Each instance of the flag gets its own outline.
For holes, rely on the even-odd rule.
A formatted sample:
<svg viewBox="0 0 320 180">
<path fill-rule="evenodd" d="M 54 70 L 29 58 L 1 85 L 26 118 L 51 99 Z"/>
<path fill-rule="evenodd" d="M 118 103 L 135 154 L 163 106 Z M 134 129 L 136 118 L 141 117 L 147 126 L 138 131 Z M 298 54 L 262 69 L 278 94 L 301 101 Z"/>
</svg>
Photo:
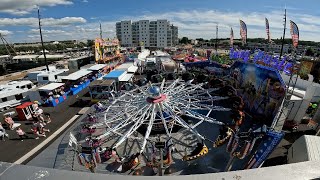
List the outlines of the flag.
<svg viewBox="0 0 320 180">
<path fill-rule="evenodd" d="M 245 23 L 241 20 L 240 21 L 240 35 L 242 39 L 242 43 L 245 44 L 246 44 L 247 34 L 247 27 Z"/>
<path fill-rule="evenodd" d="M 298 46 L 299 36 L 299 31 L 298 27 L 294 22 L 290 20 L 290 31 L 292 38 L 293 46 L 296 47 Z"/>
<path fill-rule="evenodd" d="M 233 29 L 231 28 L 230 41 L 230 46 L 233 47 L 234 37 Z"/>
<path fill-rule="evenodd" d="M 265 18 L 266 28 L 266 30 L 268 42 L 271 42 L 270 33 L 269 26 L 269 22 L 267 18 Z"/>
<path fill-rule="evenodd" d="M 68 145 L 71 147 L 73 147 L 73 144 L 76 149 L 78 143 L 77 140 L 74 135 L 70 132 L 70 136 Z"/>
</svg>

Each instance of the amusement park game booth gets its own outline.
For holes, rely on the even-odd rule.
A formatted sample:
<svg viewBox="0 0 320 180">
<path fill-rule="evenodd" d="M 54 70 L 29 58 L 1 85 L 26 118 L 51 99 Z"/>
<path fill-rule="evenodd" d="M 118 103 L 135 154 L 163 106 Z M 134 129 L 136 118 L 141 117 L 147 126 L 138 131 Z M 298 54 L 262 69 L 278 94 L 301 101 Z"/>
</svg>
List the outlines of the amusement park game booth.
<svg viewBox="0 0 320 180">
<path fill-rule="evenodd" d="M 18 115 L 18 117 L 20 121 L 23 120 L 31 120 L 33 119 L 32 114 L 35 110 L 35 109 L 32 102 L 26 102 L 20 105 L 15 108 Z"/>
</svg>

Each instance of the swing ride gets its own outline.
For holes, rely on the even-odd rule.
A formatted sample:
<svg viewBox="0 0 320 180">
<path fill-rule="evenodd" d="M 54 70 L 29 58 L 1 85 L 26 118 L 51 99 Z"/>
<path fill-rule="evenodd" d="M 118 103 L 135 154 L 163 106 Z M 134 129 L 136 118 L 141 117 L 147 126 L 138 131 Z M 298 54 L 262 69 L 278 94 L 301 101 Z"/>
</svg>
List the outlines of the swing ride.
<svg viewBox="0 0 320 180">
<path fill-rule="evenodd" d="M 254 150 L 256 142 L 263 137 L 267 130 L 266 128 L 251 129 L 246 132 L 241 132 L 240 127 L 245 116 L 242 110 L 243 103 L 241 97 L 234 96 L 236 92 L 227 87 L 223 92 L 220 88 L 208 88 L 205 83 L 194 84 L 179 79 L 169 82 L 164 80 L 160 83 L 150 84 L 125 92 L 120 96 L 112 100 L 99 102 L 93 106 L 92 110 L 82 122 L 81 129 L 77 137 L 77 157 L 79 164 L 94 173 L 99 165 L 106 165 L 109 173 L 114 173 L 140 175 L 156 175 L 169 174 L 175 172 L 181 172 L 192 163 L 207 162 L 221 155 L 215 153 L 223 151 L 226 159 L 218 166 L 225 166 L 229 152 L 232 157 L 243 159 Z M 223 107 L 221 101 L 226 101 L 230 98 L 234 101 L 227 107 Z"/>
</svg>

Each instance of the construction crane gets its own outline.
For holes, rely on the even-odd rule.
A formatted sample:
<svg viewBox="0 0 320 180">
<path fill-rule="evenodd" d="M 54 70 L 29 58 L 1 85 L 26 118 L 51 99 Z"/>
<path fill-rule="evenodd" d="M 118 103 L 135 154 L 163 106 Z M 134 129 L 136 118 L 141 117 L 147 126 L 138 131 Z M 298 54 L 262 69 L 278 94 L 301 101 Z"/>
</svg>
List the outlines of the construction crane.
<svg viewBox="0 0 320 180">
<path fill-rule="evenodd" d="M 0 38 L 7 51 L 8 55 L 12 56 L 16 55 L 16 51 L 14 49 L 7 41 L 0 32 Z M 12 51 L 13 53 L 14 54 L 11 53 Z"/>
</svg>

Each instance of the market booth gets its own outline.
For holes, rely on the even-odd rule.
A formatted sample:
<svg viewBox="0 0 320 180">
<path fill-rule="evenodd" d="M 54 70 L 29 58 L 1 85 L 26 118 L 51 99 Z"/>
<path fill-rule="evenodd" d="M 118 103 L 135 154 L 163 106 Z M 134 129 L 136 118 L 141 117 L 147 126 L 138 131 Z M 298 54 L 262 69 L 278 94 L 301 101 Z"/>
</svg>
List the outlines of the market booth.
<svg viewBox="0 0 320 180">
<path fill-rule="evenodd" d="M 65 92 L 65 86 L 64 88 L 65 83 L 50 83 L 50 84 L 43 86 L 35 90 L 29 92 L 29 97 L 31 101 L 37 101 L 47 106 L 49 106 L 54 107 L 63 102 L 67 99 L 69 92 Z"/>
<path fill-rule="evenodd" d="M 104 100 L 108 99 L 113 96 L 113 94 L 116 90 L 116 85 L 115 80 L 111 79 L 109 79 L 103 80 L 102 78 L 92 82 L 89 86 L 89 91 L 91 99 L 91 101 L 97 101 Z"/>
<path fill-rule="evenodd" d="M 135 63 L 131 63 L 131 62 L 129 63 L 124 63 L 120 65 L 117 67 L 116 66 L 116 70 L 124 70 L 128 73 L 133 73 L 137 72 L 138 68 L 138 67 L 133 64 Z"/>
<path fill-rule="evenodd" d="M 90 79 L 89 79 L 92 75 L 92 71 L 86 70 L 87 69 L 82 69 L 67 76 L 61 77 L 62 82 L 65 83 L 66 88 L 66 92 L 70 91 L 71 94 L 74 95 L 78 93 L 85 88 L 90 84 Z"/>
<path fill-rule="evenodd" d="M 35 110 L 35 109 L 32 102 L 26 102 L 20 105 L 15 108 L 18 115 L 19 120 L 31 120 L 33 119 L 32 115 Z"/>
<path fill-rule="evenodd" d="M 95 81 L 94 80 L 103 76 L 104 69 L 107 67 L 107 64 L 96 64 L 88 68 L 87 69 L 87 70 L 92 71 L 92 75 L 90 79 L 91 81 Z"/>
<path fill-rule="evenodd" d="M 125 70 L 114 70 L 109 73 L 109 74 L 106 75 L 101 79 L 106 80 L 113 80 L 115 81 L 116 91 L 120 91 L 122 86 L 123 86 L 127 84 L 132 82 L 133 74 L 131 73 L 127 73 L 127 71 Z"/>
</svg>

